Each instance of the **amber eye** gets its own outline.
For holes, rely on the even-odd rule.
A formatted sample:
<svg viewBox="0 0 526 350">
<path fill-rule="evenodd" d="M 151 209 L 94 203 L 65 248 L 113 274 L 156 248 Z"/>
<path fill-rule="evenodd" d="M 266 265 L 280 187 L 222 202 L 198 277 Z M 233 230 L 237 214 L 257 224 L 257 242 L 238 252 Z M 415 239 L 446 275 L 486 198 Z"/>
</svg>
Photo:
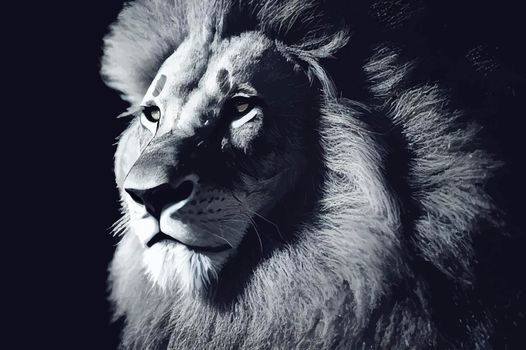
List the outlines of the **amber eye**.
<svg viewBox="0 0 526 350">
<path fill-rule="evenodd" d="M 148 121 L 154 123 L 158 123 L 161 117 L 161 113 L 160 109 L 156 106 L 147 106 L 143 108 L 143 114 Z"/>
</svg>

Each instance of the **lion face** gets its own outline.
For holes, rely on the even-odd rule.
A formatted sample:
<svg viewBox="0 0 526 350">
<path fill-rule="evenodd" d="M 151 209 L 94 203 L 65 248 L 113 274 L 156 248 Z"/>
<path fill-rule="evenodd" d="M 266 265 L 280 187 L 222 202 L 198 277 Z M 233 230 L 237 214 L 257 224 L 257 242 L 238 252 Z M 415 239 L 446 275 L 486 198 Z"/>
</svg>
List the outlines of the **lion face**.
<svg viewBox="0 0 526 350">
<path fill-rule="evenodd" d="M 130 232 L 136 236 L 142 247 L 142 262 L 149 277 L 163 289 L 199 293 L 214 279 L 224 263 L 235 254 L 254 217 L 264 215 L 287 193 L 308 161 L 303 149 L 306 142 L 302 125 L 315 108 L 316 98 L 305 75 L 279 51 L 275 44 L 261 34 L 246 33 L 240 36 L 218 41 L 205 36 L 191 36 L 163 63 L 143 98 L 138 114 L 120 140 L 116 158 L 116 174 L 125 210 L 128 215 Z"/>
</svg>

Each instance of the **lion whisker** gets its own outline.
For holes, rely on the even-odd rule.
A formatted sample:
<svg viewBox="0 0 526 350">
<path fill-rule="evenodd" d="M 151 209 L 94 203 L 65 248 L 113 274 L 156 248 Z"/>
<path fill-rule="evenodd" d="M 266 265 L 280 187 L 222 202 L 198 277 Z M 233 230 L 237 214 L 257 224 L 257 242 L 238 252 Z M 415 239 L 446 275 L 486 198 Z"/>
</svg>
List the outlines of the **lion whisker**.
<svg viewBox="0 0 526 350">
<path fill-rule="evenodd" d="M 255 211 L 253 211 L 248 208 L 246 208 L 247 211 L 260 218 L 266 222 L 270 224 L 274 227 L 278 234 L 281 239 L 284 240 L 278 225 L 265 217 L 257 212 Z"/>
<path fill-rule="evenodd" d="M 250 223 L 253 227 L 257 237 L 258 237 L 260 247 L 261 251 L 262 255 L 263 253 L 263 247 L 262 243 L 261 236 L 258 231 L 256 223 L 254 221 L 251 216 L 246 214 L 247 213 L 241 213 L 244 215 L 248 218 Z"/>
<path fill-rule="evenodd" d="M 129 219 L 128 215 L 123 215 L 123 216 L 114 222 L 110 227 L 111 233 L 113 237 L 119 236 L 123 235 L 123 234 L 127 228 L 129 223 Z"/>
<path fill-rule="evenodd" d="M 226 238 L 221 235 L 220 235 L 213 233 L 211 233 L 215 236 L 223 240 L 233 249 L 234 249 L 234 247 Z M 222 223 L 218 223 L 218 227 L 222 234 L 225 232 L 222 230 L 222 226 L 224 226 L 220 224 Z"/>
<path fill-rule="evenodd" d="M 270 220 L 266 218 L 261 214 L 247 207 L 243 201 L 236 197 L 234 193 L 232 193 L 233 198 L 235 199 L 242 205 L 243 209 L 249 213 L 254 215 L 260 218 L 273 226 L 281 240 L 285 240 L 281 233 L 281 232 L 278 225 Z"/>
</svg>

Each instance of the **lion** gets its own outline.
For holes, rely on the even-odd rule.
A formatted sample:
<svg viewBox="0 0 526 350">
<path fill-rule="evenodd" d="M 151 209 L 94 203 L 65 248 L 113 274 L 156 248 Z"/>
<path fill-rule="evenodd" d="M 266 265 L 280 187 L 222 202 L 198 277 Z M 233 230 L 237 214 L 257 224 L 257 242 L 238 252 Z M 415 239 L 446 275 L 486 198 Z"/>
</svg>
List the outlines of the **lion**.
<svg viewBox="0 0 526 350">
<path fill-rule="evenodd" d="M 121 238 L 111 264 L 109 281 L 116 317 L 125 319 L 121 347 L 143 349 L 259 349 L 490 348 L 494 322 L 486 308 L 475 300 L 477 265 L 474 242 L 485 232 L 500 232 L 504 224 L 486 186 L 501 164 L 483 144 L 478 123 L 451 102 L 449 89 L 439 80 L 428 79 L 416 55 L 392 38 L 406 18 L 400 15 L 386 25 L 392 31 L 372 30 L 361 42 L 359 25 L 341 20 L 326 1 L 137 0 L 125 6 L 105 39 L 102 74 L 108 86 L 119 91 L 128 104 L 129 125 L 119 138 L 115 158 L 115 172 L 123 213 L 114 230 Z M 339 83 L 348 78 L 363 90 L 341 89 Z M 352 17 L 361 23 L 359 5 Z M 376 18 L 376 26 L 386 22 Z"/>
</svg>

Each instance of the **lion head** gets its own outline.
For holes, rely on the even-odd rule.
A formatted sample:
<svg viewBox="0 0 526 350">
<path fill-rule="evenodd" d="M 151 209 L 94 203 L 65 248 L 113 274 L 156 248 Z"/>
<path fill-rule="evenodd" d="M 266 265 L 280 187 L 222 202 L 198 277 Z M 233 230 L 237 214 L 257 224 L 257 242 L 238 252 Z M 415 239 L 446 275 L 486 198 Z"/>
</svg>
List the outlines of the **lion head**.
<svg viewBox="0 0 526 350">
<path fill-rule="evenodd" d="M 145 269 L 152 280 L 166 290 L 183 290 L 189 293 L 199 292 L 208 286 L 231 256 L 235 255 L 243 238 L 257 216 L 265 217 L 281 198 L 295 190 L 301 174 L 307 171 L 310 156 L 314 152 L 312 132 L 303 132 L 312 129 L 313 112 L 317 109 L 318 99 L 307 78 L 292 61 L 285 56 L 274 42 L 258 32 L 249 32 L 223 40 L 210 33 L 199 33 L 186 38 L 163 63 L 139 104 L 136 120 L 121 138 L 120 148 L 127 156 L 116 155 L 117 182 L 123 191 L 123 200 L 129 219 L 128 226 L 144 247 L 143 258 Z"/>
<path fill-rule="evenodd" d="M 396 46 L 378 41 L 360 53 L 359 77 L 368 97 L 362 101 L 351 100 L 335 87 L 324 64 L 349 44 L 349 28 L 335 19 L 336 13 L 324 10 L 322 1 L 136 1 L 125 7 L 105 41 L 102 72 L 108 85 L 120 91 L 130 107 L 126 113 L 132 120 L 119 139 L 114 168 L 124 213 L 115 230 L 122 236 L 110 269 L 110 283 L 117 316 L 126 317 L 123 346 L 143 348 L 168 344 L 170 348 L 352 348 L 357 346 L 410 347 L 450 344 L 435 322 L 428 296 L 433 284 L 422 277 L 428 266 L 455 290 L 467 290 L 473 275 L 472 235 L 484 224 L 491 226 L 494 208 L 483 187 L 498 164 L 476 143 L 478 126 L 462 120 L 462 113 L 449 107 L 447 91 L 438 84 L 414 79 L 418 64 Z M 466 316 L 464 343 L 483 344 L 491 327 L 474 317 Z"/>
</svg>

